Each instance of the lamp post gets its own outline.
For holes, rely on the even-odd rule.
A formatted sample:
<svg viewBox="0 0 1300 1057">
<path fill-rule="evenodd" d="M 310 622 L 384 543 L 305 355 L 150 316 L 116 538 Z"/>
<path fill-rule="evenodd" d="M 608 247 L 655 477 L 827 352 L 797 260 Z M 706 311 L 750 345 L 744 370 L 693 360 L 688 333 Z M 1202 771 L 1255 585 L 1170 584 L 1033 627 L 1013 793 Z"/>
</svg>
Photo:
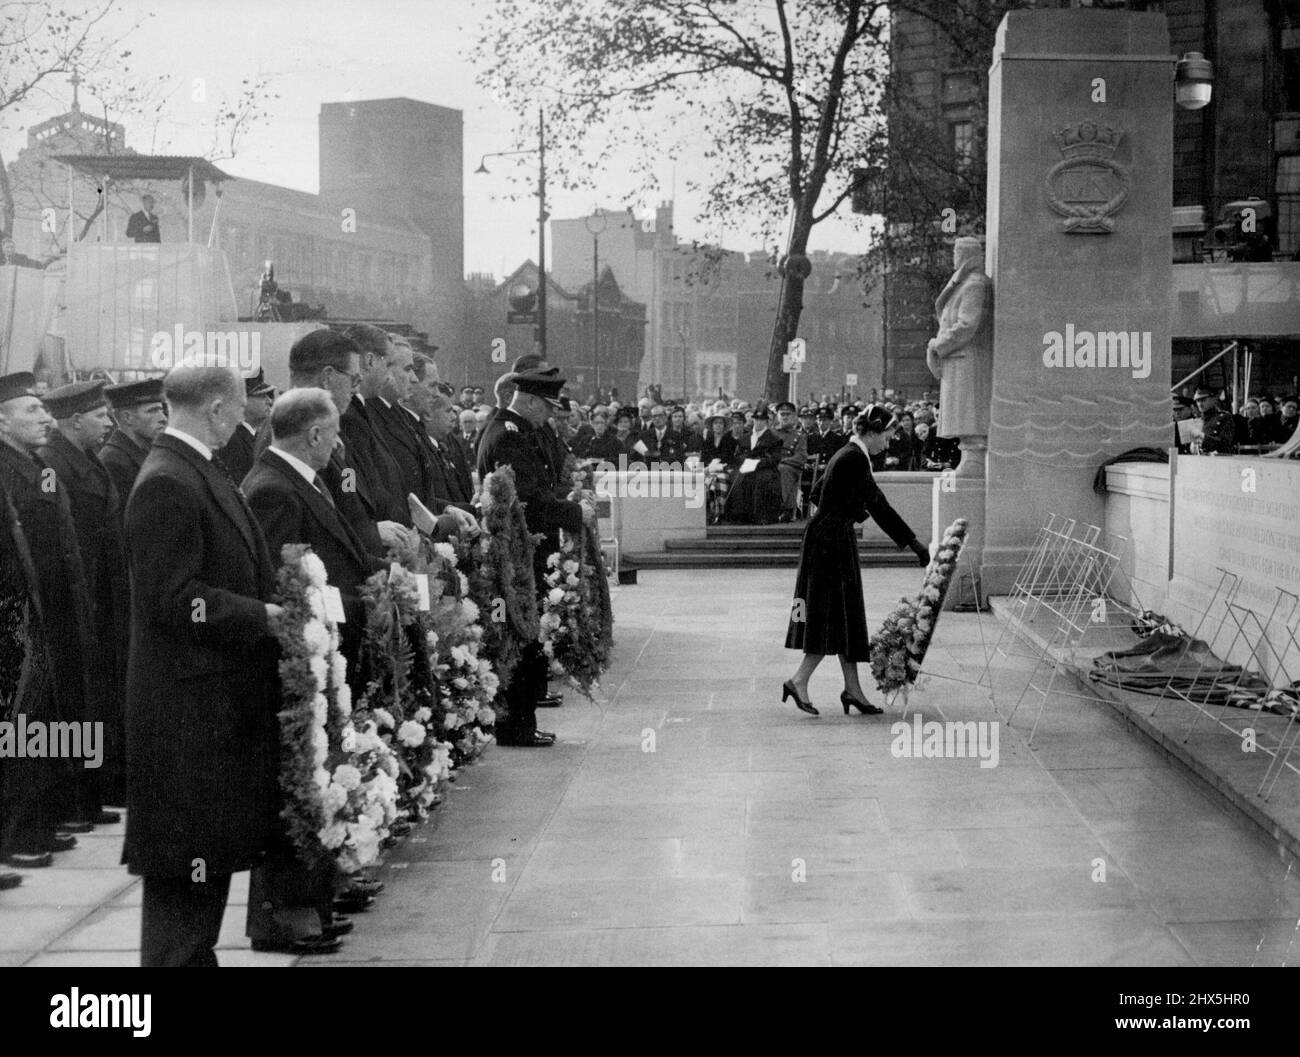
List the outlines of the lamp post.
<svg viewBox="0 0 1300 1057">
<path fill-rule="evenodd" d="M 537 154 L 539 159 L 538 186 L 538 257 L 537 322 L 535 334 L 539 354 L 545 359 L 547 354 L 546 299 L 545 230 L 547 216 L 545 206 L 546 178 L 545 173 L 545 136 L 543 111 L 539 106 L 538 117 L 538 148 L 525 150 L 486 153 L 482 156 L 475 174 L 489 174 L 484 161 L 489 157 L 499 157 Z"/>
<path fill-rule="evenodd" d="M 593 273 L 592 296 L 593 317 L 592 332 L 592 352 L 596 391 L 598 400 L 601 394 L 599 355 L 599 270 L 598 237 L 607 227 L 607 220 L 604 214 L 597 209 L 583 221 L 593 238 Z"/>
</svg>

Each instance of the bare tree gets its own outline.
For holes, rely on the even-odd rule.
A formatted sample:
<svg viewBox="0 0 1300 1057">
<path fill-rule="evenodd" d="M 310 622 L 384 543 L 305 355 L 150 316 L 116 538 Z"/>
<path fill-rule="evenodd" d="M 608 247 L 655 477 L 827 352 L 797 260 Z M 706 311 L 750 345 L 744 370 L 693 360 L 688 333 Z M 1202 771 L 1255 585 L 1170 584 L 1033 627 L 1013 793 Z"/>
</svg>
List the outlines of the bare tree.
<svg viewBox="0 0 1300 1057">
<path fill-rule="evenodd" d="M 0 117 L 30 102 L 52 76 L 110 69 L 124 62 L 130 53 L 121 45 L 136 25 L 120 31 L 112 29 L 109 17 L 116 0 L 108 0 L 83 10 L 69 10 L 45 0 L 0 0 Z M 6 233 L 13 230 L 14 200 L 4 159 L 0 155 L 0 225 Z"/>
<path fill-rule="evenodd" d="M 644 193 L 658 188 L 655 172 L 667 158 L 702 152 L 712 174 L 698 186 L 706 201 L 701 220 L 761 229 L 768 244 L 777 244 L 782 281 L 765 382 L 768 397 L 783 397 L 787 383 L 781 360 L 798 329 L 809 265 L 808 242 L 814 227 L 839 211 L 852 193 L 852 168 L 881 153 L 884 130 L 883 98 L 888 30 L 886 3 L 868 0 L 778 0 L 760 5 L 748 0 L 501 0 L 485 17 L 472 55 L 481 70 L 479 82 L 524 116 L 545 100 L 549 151 L 564 187 L 591 186 L 608 163 L 631 150 Z"/>
</svg>

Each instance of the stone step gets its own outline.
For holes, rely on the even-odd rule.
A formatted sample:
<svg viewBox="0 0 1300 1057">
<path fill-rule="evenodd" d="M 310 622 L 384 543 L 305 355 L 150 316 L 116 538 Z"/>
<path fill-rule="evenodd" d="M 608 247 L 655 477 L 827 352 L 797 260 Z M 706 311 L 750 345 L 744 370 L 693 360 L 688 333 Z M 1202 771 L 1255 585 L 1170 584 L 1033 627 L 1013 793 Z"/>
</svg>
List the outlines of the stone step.
<svg viewBox="0 0 1300 1057">
<path fill-rule="evenodd" d="M 736 536 L 722 539 L 711 537 L 701 540 L 665 540 L 665 550 L 675 552 L 696 550 L 726 553 L 731 552 L 756 552 L 791 551 L 797 555 L 800 548 L 801 537 L 753 536 Z M 891 542 L 886 540 L 859 540 L 859 550 L 862 555 L 897 554 L 899 549 Z"/>
<path fill-rule="evenodd" d="M 636 553 L 624 555 L 626 559 L 643 569 L 652 568 L 794 568 L 798 566 L 799 554 L 798 548 L 745 550 L 692 548 L 684 546 L 660 553 Z M 861 553 L 861 566 L 878 567 L 915 565 L 915 558 L 908 552 L 900 553 L 891 548 L 886 551 L 868 551 L 864 549 Z"/>
</svg>

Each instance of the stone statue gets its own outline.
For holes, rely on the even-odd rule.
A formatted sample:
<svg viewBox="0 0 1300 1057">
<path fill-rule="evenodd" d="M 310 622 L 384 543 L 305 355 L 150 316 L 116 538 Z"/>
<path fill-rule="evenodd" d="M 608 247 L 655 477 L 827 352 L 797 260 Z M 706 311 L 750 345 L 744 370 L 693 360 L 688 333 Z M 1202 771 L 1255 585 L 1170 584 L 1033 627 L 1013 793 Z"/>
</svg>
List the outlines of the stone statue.
<svg viewBox="0 0 1300 1057">
<path fill-rule="evenodd" d="M 956 474 L 964 477 L 983 476 L 992 394 L 992 290 L 989 277 L 983 270 L 984 249 L 980 239 L 965 237 L 956 239 L 953 256 L 955 272 L 935 302 L 939 333 L 927 345 L 927 366 L 940 382 L 938 436 L 959 438 L 963 455 Z"/>
</svg>

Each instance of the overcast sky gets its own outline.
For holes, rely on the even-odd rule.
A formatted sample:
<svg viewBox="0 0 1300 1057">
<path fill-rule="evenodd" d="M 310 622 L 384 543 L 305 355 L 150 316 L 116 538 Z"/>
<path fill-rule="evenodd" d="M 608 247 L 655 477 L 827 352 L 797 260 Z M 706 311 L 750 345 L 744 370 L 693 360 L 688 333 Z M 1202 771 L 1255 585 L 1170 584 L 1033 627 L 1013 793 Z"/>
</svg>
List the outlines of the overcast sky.
<svg viewBox="0 0 1300 1057">
<path fill-rule="evenodd" d="M 517 121 L 474 84 L 475 71 L 462 56 L 473 42 L 478 15 L 491 0 L 370 0 L 342 5 L 323 0 L 120 0 L 121 19 L 131 23 L 153 13 L 130 38 L 135 66 L 146 74 L 172 74 L 188 86 L 196 76 L 207 80 L 209 105 L 224 92 L 236 96 L 241 78 L 263 74 L 275 76 L 270 117 L 247 136 L 234 159 L 220 163 L 229 173 L 313 192 L 318 190 L 317 118 L 322 102 L 403 96 L 464 111 L 465 264 L 467 272 L 483 271 L 501 275 L 536 253 L 536 202 L 533 182 L 512 185 L 508 178 L 512 159 L 491 161 L 492 175 L 473 175 L 482 154 L 512 148 Z M 183 90 L 171 97 L 156 145 L 145 126 L 128 122 L 127 145 L 142 152 L 207 153 L 212 143 L 205 110 Z M 55 81 L 49 94 L 11 116 L 0 131 L 7 161 L 26 143 L 25 128 L 67 108 L 71 96 L 64 79 Z M 552 218 L 585 215 L 594 204 L 621 209 L 635 187 L 625 172 L 611 171 L 596 204 L 590 192 L 569 194 L 553 189 L 548 195 Z M 677 170 L 676 227 L 680 238 L 717 239 L 718 229 L 693 221 L 700 203 L 684 191 L 694 167 L 685 159 Z M 818 227 L 812 247 L 861 252 L 863 238 L 846 225 Z M 728 248 L 756 249 L 752 239 L 731 236 Z M 672 185 L 672 170 L 660 174 L 664 188 Z M 638 201 L 638 213 L 655 203 Z M 526 196 L 511 203 L 510 194 Z"/>
</svg>

